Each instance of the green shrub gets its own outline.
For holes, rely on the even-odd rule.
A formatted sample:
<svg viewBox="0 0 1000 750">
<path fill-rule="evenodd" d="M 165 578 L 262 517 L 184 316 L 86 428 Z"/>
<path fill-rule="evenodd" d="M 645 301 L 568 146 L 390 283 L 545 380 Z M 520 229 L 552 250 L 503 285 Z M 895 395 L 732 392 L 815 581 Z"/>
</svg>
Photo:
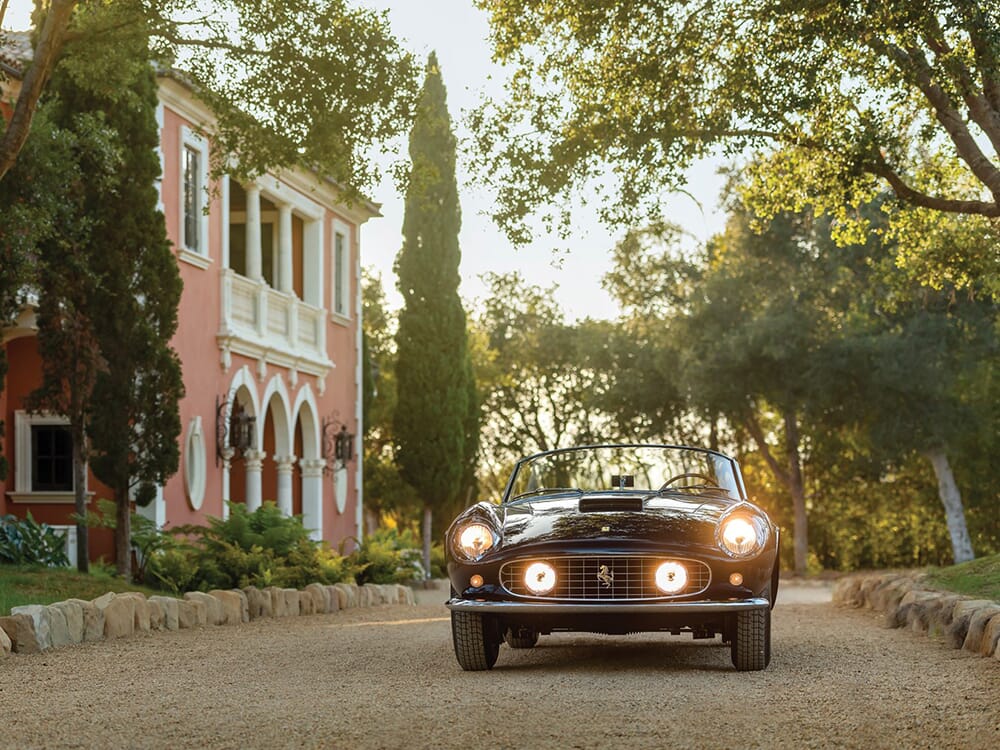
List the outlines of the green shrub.
<svg viewBox="0 0 1000 750">
<path fill-rule="evenodd" d="M 267 502 L 250 514 L 242 504 L 230 503 L 230 515 L 226 520 L 210 518 L 207 526 L 187 525 L 172 529 L 172 545 L 154 551 L 148 563 L 151 576 L 173 591 L 240 588 L 252 585 L 263 588 L 271 585 L 299 588 L 313 582 L 332 584 L 354 578 L 355 568 L 344 558 L 331 551 L 326 544 L 311 539 L 300 518 L 284 516 L 273 502 Z"/>
<path fill-rule="evenodd" d="M 0 562 L 22 565 L 29 564 L 39 564 L 47 566 L 66 566 L 70 564 L 65 552 L 65 538 L 47 524 L 35 522 L 29 510 L 25 519 L 21 519 L 13 515 L 7 515 L 0 519 Z"/>
<path fill-rule="evenodd" d="M 179 546 L 174 548 L 164 550 L 150 558 L 147 569 L 150 580 L 176 594 L 180 594 L 193 588 L 192 583 L 198 575 L 199 567 L 196 551 L 192 548 Z"/>
<path fill-rule="evenodd" d="M 401 583 L 424 578 L 424 571 L 421 559 L 422 555 L 415 534 L 409 531 L 400 532 L 395 529 L 381 529 L 367 536 L 359 547 L 348 558 L 357 569 L 356 577 L 357 583 Z"/>
<path fill-rule="evenodd" d="M 133 572 L 133 578 L 136 583 L 147 583 L 150 576 L 148 565 L 153 556 L 165 550 L 176 548 L 176 542 L 170 534 L 157 529 L 155 522 L 146 517 L 133 512 L 130 519 L 130 547 L 135 553 L 137 564 Z M 106 499 L 97 499 L 97 510 L 88 510 L 82 519 L 89 528 L 105 528 L 113 530 L 116 528 L 116 503 Z M 81 518 L 74 513 L 74 519 Z"/>
</svg>

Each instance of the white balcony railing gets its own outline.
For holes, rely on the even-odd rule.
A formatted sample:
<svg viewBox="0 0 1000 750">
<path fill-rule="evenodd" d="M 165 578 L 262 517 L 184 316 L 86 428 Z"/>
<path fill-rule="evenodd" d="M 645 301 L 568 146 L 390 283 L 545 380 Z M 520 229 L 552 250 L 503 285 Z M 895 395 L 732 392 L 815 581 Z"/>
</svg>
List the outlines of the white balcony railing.
<svg viewBox="0 0 1000 750">
<path fill-rule="evenodd" d="M 222 272 L 222 323 L 219 337 L 221 347 L 280 364 L 293 365 L 308 372 L 323 375 L 332 365 L 326 351 L 325 322 L 324 311 L 300 300 L 295 295 L 275 290 L 262 281 L 254 281 L 238 274 L 229 268 Z"/>
</svg>

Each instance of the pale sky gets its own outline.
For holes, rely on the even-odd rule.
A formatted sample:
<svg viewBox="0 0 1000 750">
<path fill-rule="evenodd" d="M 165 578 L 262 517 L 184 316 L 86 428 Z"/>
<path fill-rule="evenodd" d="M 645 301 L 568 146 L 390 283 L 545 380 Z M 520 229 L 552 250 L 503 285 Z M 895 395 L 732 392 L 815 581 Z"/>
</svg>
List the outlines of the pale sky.
<svg viewBox="0 0 1000 750">
<path fill-rule="evenodd" d="M 615 304 L 601 287 L 601 277 L 610 268 L 610 251 L 625 230 L 610 231 L 595 220 L 582 215 L 576 235 L 567 243 L 557 238 L 538 237 L 531 246 L 515 249 L 485 215 L 494 200 L 483 188 L 472 183 L 461 152 L 458 157 L 459 187 L 462 211 L 461 250 L 462 295 L 469 307 L 486 292 L 479 276 L 487 271 L 502 272 L 519 270 L 528 280 L 543 287 L 558 284 L 556 298 L 571 320 L 584 317 L 611 318 L 617 314 Z M 474 7 L 471 0 L 360 0 L 363 5 L 388 11 L 393 32 L 422 60 L 436 50 L 448 96 L 448 104 L 457 138 L 461 141 L 469 135 L 462 116 L 485 96 L 502 97 L 503 72 L 491 62 L 486 14 Z M 362 264 L 381 274 L 390 305 L 397 308 L 402 300 L 396 291 L 392 265 L 402 242 L 403 201 L 388 175 L 369 197 L 382 205 L 383 218 L 372 220 L 362 230 Z M 704 162 L 691 169 L 687 189 L 702 206 L 698 206 L 689 196 L 679 195 L 667 201 L 669 217 L 701 242 L 722 228 L 723 218 L 716 205 L 723 180 L 716 174 L 717 162 Z M 3 26 L 12 29 L 28 28 L 32 0 L 11 0 Z M 569 246 L 569 254 L 556 254 L 552 251 Z M 405 139 L 399 141 L 405 157 Z"/>
</svg>

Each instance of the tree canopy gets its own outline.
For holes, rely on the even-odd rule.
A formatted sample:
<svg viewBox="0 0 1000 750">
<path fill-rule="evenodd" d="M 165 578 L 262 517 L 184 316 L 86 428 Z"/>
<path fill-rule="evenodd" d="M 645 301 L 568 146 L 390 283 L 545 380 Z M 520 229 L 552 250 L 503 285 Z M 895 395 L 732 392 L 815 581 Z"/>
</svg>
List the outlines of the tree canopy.
<svg viewBox="0 0 1000 750">
<path fill-rule="evenodd" d="M 158 63 L 172 68 L 211 107 L 218 121 L 213 128 L 215 168 L 253 176 L 274 167 L 299 166 L 315 169 L 353 191 L 373 186 L 377 171 L 368 149 L 404 131 L 410 121 L 417 80 L 415 63 L 390 32 L 385 12 L 355 7 L 346 0 L 288 0 L 263 4 L 255 0 L 214 0 L 209 4 L 186 0 L 52 0 L 37 11 L 33 61 L 27 69 L 11 121 L 0 139 L 0 179 L 9 170 L 25 141 L 40 98 L 56 65 L 66 66 L 78 85 L 108 92 L 118 91 L 139 62 L 124 55 L 136 35 L 147 39 Z M 86 49 L 87 55 L 62 56 L 63 50 Z"/>
<path fill-rule="evenodd" d="M 671 227 L 630 233 L 615 251 L 616 269 L 605 280 L 632 320 L 661 333 L 647 344 L 669 353 L 664 374 L 694 415 L 701 415 L 712 431 L 727 425 L 727 441 L 745 445 L 767 474 L 756 476 L 789 498 L 794 522 L 795 570 L 806 571 L 811 547 L 808 527 L 824 500 L 843 510 L 851 504 L 831 497 L 830 485 L 849 476 L 866 484 L 875 499 L 877 483 L 915 460 L 928 460 L 936 477 L 941 505 L 935 523 L 946 520 L 955 561 L 972 558 L 973 550 L 953 463 L 989 452 L 988 443 L 969 439 L 995 423 L 994 409 L 982 391 L 996 363 L 996 304 L 987 297 L 921 287 L 894 272 L 893 249 L 873 234 L 866 243 L 834 250 L 830 219 L 807 212 L 778 214 L 763 233 L 752 232 L 753 217 L 739 200 L 731 200 L 727 229 L 699 252 L 683 252 Z M 824 517 L 835 525 L 823 528 L 847 555 L 833 512 Z M 642 389 L 621 403 L 641 412 Z M 878 204 L 863 209 L 879 221 Z M 935 485 L 924 473 L 925 489 Z"/>
<path fill-rule="evenodd" d="M 931 257 L 923 271 L 929 278 L 964 279 L 987 272 L 999 278 L 995 243 L 969 242 L 948 254 L 924 232 L 943 214 L 972 218 L 979 229 L 995 238 L 994 220 L 1000 213 L 1000 3 L 965 0 L 849 0 L 697 2 L 658 0 L 575 2 L 571 0 L 478 0 L 490 15 L 495 58 L 513 67 L 506 102 L 483 105 L 476 118 L 483 173 L 499 190 L 496 218 L 515 239 L 528 239 L 523 219 L 535 211 L 568 225 L 568 196 L 584 187 L 596 191 L 604 220 L 635 225 L 660 214 L 663 192 L 683 185 L 685 170 L 698 158 L 711 154 L 760 154 L 748 191 L 755 195 L 755 212 L 767 219 L 783 209 L 829 211 L 839 220 L 840 241 L 853 242 L 872 226 L 857 209 L 889 187 L 896 198 L 885 205 L 901 259 Z"/>
</svg>

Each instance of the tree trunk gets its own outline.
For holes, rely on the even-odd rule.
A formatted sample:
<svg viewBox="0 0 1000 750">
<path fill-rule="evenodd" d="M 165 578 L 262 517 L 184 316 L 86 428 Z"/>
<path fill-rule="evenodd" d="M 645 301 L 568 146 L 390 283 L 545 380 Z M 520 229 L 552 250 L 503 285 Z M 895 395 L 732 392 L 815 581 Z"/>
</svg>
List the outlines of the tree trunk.
<svg viewBox="0 0 1000 750">
<path fill-rule="evenodd" d="M 431 553 L 433 508 L 429 505 L 425 505 L 424 509 L 422 530 L 423 534 L 423 559 L 426 579 L 431 579 Z"/>
<path fill-rule="evenodd" d="M 78 0 L 52 0 L 42 25 L 31 64 L 25 73 L 13 113 L 5 131 L 0 136 L 0 180 L 10 170 L 27 139 L 40 96 L 46 85 L 58 58 L 69 22 Z"/>
<path fill-rule="evenodd" d="M 89 528 L 86 523 L 85 519 L 87 508 L 86 486 L 87 466 L 84 458 L 83 441 L 82 436 L 74 435 L 73 442 L 73 453 L 74 491 L 77 539 L 77 554 L 76 565 L 79 572 L 84 573 L 89 573 Z"/>
<path fill-rule="evenodd" d="M 746 413 L 743 423 L 754 440 L 764 459 L 776 480 L 785 486 L 788 490 L 793 502 L 794 520 L 793 534 L 794 570 L 797 575 L 804 575 L 807 569 L 808 557 L 808 519 L 806 511 L 806 498 L 799 451 L 800 439 L 795 411 L 784 412 L 783 418 L 785 431 L 786 453 L 786 463 L 784 468 L 771 451 L 766 439 L 763 430 L 753 411 Z"/>
<path fill-rule="evenodd" d="M 131 567 L 130 523 L 131 505 L 127 485 L 116 490 L 116 515 L 115 538 L 116 564 L 117 575 L 130 583 L 132 574 Z"/>
<path fill-rule="evenodd" d="M 364 525 L 367 535 L 372 535 L 378 530 L 380 514 L 371 508 L 369 503 L 366 501 L 363 511 L 364 517 Z"/>
<path fill-rule="evenodd" d="M 947 524 L 953 549 L 954 562 L 959 563 L 971 560 L 975 557 L 966 522 L 962 498 L 947 457 L 943 449 L 937 448 L 925 451 L 924 454 L 933 467 L 938 483 L 938 493 L 945 510 Z"/>
<path fill-rule="evenodd" d="M 806 575 L 808 560 L 808 523 L 805 492 L 799 450 L 800 439 L 795 412 L 789 412 L 784 415 L 788 480 L 788 487 L 793 501 L 794 517 L 793 539 L 794 543 L 794 569 L 797 576 Z"/>
</svg>

